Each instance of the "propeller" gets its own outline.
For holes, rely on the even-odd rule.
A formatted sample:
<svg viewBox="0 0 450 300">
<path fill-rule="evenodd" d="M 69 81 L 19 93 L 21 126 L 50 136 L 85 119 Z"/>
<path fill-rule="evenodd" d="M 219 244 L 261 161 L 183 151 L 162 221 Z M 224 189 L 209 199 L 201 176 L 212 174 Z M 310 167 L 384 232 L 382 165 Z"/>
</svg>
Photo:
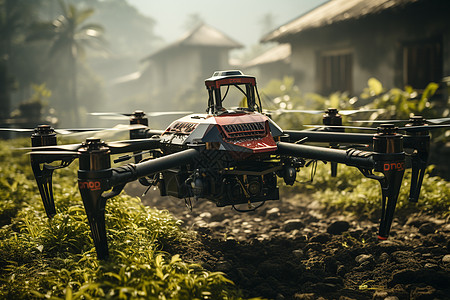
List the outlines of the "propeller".
<svg viewBox="0 0 450 300">
<path fill-rule="evenodd" d="M 110 142 L 106 143 L 102 142 L 97 138 L 88 138 L 85 143 L 74 144 L 58 145 L 48 146 L 30 147 L 16 148 L 16 150 L 33 150 L 27 154 L 34 155 L 53 155 L 57 156 L 70 155 L 74 155 L 78 153 L 77 151 L 83 147 L 87 147 L 92 144 L 95 143 L 101 146 L 105 146 L 109 148 L 112 154 L 114 154 L 144 150 L 154 149 L 159 146 L 159 138 L 143 139 L 138 139 L 118 141 Z"/>
<path fill-rule="evenodd" d="M 66 136 L 71 138 L 78 137 L 82 137 L 88 135 L 94 137 L 101 138 L 105 138 L 108 136 L 112 135 L 125 131 L 144 129 L 147 129 L 148 127 L 142 124 L 133 124 L 127 125 L 123 124 L 119 124 L 111 128 L 103 128 L 88 130 L 68 129 L 69 131 L 73 131 L 66 135 Z M 55 130 L 57 133 L 59 132 Z"/>
<path fill-rule="evenodd" d="M 361 120 L 349 121 L 352 123 L 404 123 L 411 122 L 411 119 L 407 120 Z M 436 124 L 440 124 L 448 122 L 450 122 L 450 118 L 437 118 L 435 119 L 424 119 L 422 120 L 426 123 Z"/>
<path fill-rule="evenodd" d="M 412 125 L 412 126 L 397 127 L 396 129 L 402 131 L 412 132 L 416 132 L 429 131 L 429 130 L 443 128 L 450 127 L 450 124 L 442 124 L 440 125 L 422 125 L 416 126 Z M 372 127 L 347 126 L 338 126 L 318 125 L 305 125 L 303 126 L 316 128 L 343 129 L 350 129 L 361 130 L 378 131 L 378 128 Z"/>
<path fill-rule="evenodd" d="M 268 110 L 263 112 L 270 113 L 278 114 L 287 113 L 297 113 L 318 114 L 323 114 L 328 112 L 328 110 L 307 110 L 287 109 L 279 109 L 275 110 Z M 356 110 L 341 110 L 337 112 L 341 115 L 345 115 L 345 116 L 354 114 L 359 113 L 382 111 L 382 109 L 369 109 L 365 110 L 360 109 Z"/>
<path fill-rule="evenodd" d="M 139 124 L 135 124 L 127 125 L 120 124 L 110 128 L 80 128 L 58 129 L 51 129 L 58 134 L 68 138 L 73 138 L 78 137 L 89 136 L 105 138 L 109 135 L 119 133 L 117 132 L 143 129 L 147 129 L 148 127 L 144 125 Z M 0 128 L 0 131 L 26 132 L 36 132 L 36 128 L 32 129 L 24 128 Z"/>
<path fill-rule="evenodd" d="M 179 111 L 157 112 L 153 112 L 147 113 L 138 110 L 132 113 L 128 113 L 108 112 L 97 112 L 89 113 L 89 114 L 94 116 L 98 116 L 102 119 L 115 120 L 127 120 L 131 117 L 135 117 L 139 115 L 142 116 L 156 117 L 160 116 L 175 115 L 185 115 L 193 113 L 190 111 Z"/>
<path fill-rule="evenodd" d="M 66 135 L 80 132 L 99 131 L 108 129 L 106 128 L 82 128 L 74 129 L 76 128 L 73 128 L 69 129 L 54 129 L 55 132 L 62 135 Z M 23 132 L 33 132 L 35 131 L 34 127 L 33 129 L 27 128 L 0 128 L 0 131 L 4 131 Z"/>
</svg>

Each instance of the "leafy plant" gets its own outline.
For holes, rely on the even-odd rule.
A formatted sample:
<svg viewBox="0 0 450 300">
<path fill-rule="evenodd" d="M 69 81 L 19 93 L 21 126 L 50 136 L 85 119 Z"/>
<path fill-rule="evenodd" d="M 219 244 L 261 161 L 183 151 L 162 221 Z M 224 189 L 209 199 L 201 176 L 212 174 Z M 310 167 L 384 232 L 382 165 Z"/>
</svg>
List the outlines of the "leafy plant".
<svg viewBox="0 0 450 300">
<path fill-rule="evenodd" d="M 385 110 L 384 112 L 372 114 L 372 118 L 389 119 L 393 118 L 404 119 L 408 119 L 411 114 L 418 115 L 422 115 L 427 118 L 440 117 L 445 117 L 442 112 L 437 112 L 434 103 L 430 100 L 440 86 L 436 83 L 429 83 L 425 89 L 421 94 L 410 86 L 406 86 L 403 90 L 398 88 L 394 88 L 387 91 L 384 89 L 381 82 L 374 78 L 370 78 L 368 81 L 368 85 L 364 90 L 361 96 L 362 99 L 371 100 L 371 105 L 375 108 L 380 108 Z"/>
<path fill-rule="evenodd" d="M 297 180 L 303 184 L 296 184 L 293 189 L 283 189 L 283 192 L 287 194 L 299 192 L 304 192 L 312 194 L 313 199 L 320 201 L 328 212 L 343 211 L 364 218 L 378 218 L 380 213 L 381 205 L 381 189 L 379 183 L 375 180 L 364 177 L 356 168 L 339 165 L 338 173 L 338 177 L 331 177 L 330 172 L 330 168 L 328 164 L 318 164 L 313 181 L 311 183 L 311 170 L 314 166 L 306 168 L 301 172 Z M 450 182 L 436 176 L 433 177 L 428 174 L 433 167 L 429 167 L 423 181 L 419 202 L 415 204 L 408 201 L 411 178 L 411 170 L 406 170 L 397 204 L 396 217 L 406 217 L 410 213 L 415 211 L 446 216 L 450 214 L 450 199 L 446 196 L 450 194 Z"/>
<path fill-rule="evenodd" d="M 9 147 L 18 142 L 8 143 L 1 141 L 0 146 L 0 197 L 1 220 L 4 225 L 0 230 L 0 298 L 7 299 L 42 298 L 59 299 L 101 299 L 105 298 L 124 299 L 241 299 L 240 292 L 224 274 L 219 272 L 208 272 L 198 265 L 183 261 L 177 252 L 181 245 L 186 249 L 195 242 L 195 235 L 181 229 L 179 221 L 175 220 L 167 211 L 160 211 L 143 206 L 138 199 L 125 195 L 121 195 L 109 200 L 106 207 L 106 216 L 111 257 L 107 262 L 97 260 L 85 212 L 74 179 L 76 175 L 76 164 L 68 168 L 56 171 L 54 175 L 57 214 L 50 221 L 46 216 L 36 189 L 27 159 L 13 154 Z"/>
</svg>

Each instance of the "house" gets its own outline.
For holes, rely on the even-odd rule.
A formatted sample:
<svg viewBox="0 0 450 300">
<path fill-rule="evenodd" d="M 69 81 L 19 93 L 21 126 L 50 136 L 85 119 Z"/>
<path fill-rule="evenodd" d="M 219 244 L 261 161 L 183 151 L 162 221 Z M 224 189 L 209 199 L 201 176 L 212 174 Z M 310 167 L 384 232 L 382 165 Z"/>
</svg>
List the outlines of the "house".
<svg viewBox="0 0 450 300">
<path fill-rule="evenodd" d="M 242 65 L 242 67 L 245 73 L 251 74 L 257 77 L 259 86 L 263 86 L 267 84 L 271 79 L 276 78 L 282 78 L 291 75 L 290 67 L 291 49 L 290 44 L 279 44 L 274 46 L 273 46 L 261 54 L 246 63 Z"/>
<path fill-rule="evenodd" d="M 260 42 L 270 42 L 287 43 L 291 45 L 291 68 L 297 83 L 301 90 L 321 93 L 325 95 L 337 91 L 345 91 L 358 95 L 367 84 L 367 80 L 371 77 L 379 79 L 385 88 L 402 87 L 408 84 L 417 89 L 423 89 L 430 81 L 442 83 L 444 77 L 450 75 L 450 1 L 446 0 L 331 0 L 294 20 L 281 26 L 263 37 Z"/>
<path fill-rule="evenodd" d="M 179 107 L 186 103 L 174 103 L 173 101 L 200 89 L 202 93 L 206 95 L 204 91 L 204 79 L 209 78 L 215 70 L 229 69 L 229 51 L 233 49 L 243 47 L 242 45 L 218 30 L 206 24 L 201 24 L 175 42 L 155 52 L 143 59 L 147 66 L 140 79 L 144 82 L 147 87 L 147 93 L 150 99 L 157 99 L 165 105 L 164 110 L 169 106 L 173 106 L 169 109 L 181 108 Z M 201 104 L 206 105 L 206 100 Z"/>
</svg>

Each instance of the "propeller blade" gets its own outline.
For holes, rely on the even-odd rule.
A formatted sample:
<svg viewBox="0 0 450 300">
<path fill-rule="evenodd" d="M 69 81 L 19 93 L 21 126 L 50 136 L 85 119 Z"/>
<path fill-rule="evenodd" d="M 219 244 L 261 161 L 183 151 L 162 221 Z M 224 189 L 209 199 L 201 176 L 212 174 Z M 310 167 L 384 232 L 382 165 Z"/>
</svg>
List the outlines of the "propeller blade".
<svg viewBox="0 0 450 300">
<path fill-rule="evenodd" d="M 109 128 L 71 128 L 67 129 L 54 129 L 56 133 L 63 135 L 73 134 L 77 133 L 94 132 L 103 130 L 107 130 Z"/>
<path fill-rule="evenodd" d="M 122 131 L 125 131 L 141 129 L 147 129 L 148 127 L 144 125 L 140 124 L 135 124 L 127 125 L 123 124 L 119 124 L 111 128 L 107 128 L 97 129 L 93 128 L 92 130 L 79 130 L 77 132 L 73 132 L 69 134 L 65 135 L 71 138 L 76 137 L 80 137 L 88 135 L 94 137 L 100 138 L 104 138 L 108 135 L 111 134 L 115 134 Z M 76 129 L 74 129 L 74 131 L 78 130 Z M 71 130 L 73 129 L 69 129 L 67 130 Z"/>
<path fill-rule="evenodd" d="M 45 146 L 33 147 L 26 147 L 14 148 L 14 150 L 32 150 L 33 154 L 34 152 L 43 151 L 49 151 L 53 152 L 60 151 L 76 151 L 84 145 L 82 144 L 68 144 L 64 145 Z"/>
<path fill-rule="evenodd" d="M 351 123 L 393 123 L 408 122 L 408 120 L 356 120 L 352 121 L 348 121 Z"/>
<path fill-rule="evenodd" d="M 446 117 L 448 118 L 442 118 L 432 119 L 426 120 L 429 122 L 433 124 L 439 124 L 447 122 L 450 122 L 450 117 Z"/>
<path fill-rule="evenodd" d="M 0 131 L 7 131 L 24 132 L 34 132 L 34 129 L 18 128 L 0 128 Z"/>
<path fill-rule="evenodd" d="M 130 113 L 125 113 L 109 112 L 91 112 L 93 113 L 88 113 L 89 115 L 98 116 L 131 116 L 134 114 Z"/>
<path fill-rule="evenodd" d="M 98 131 L 108 129 L 106 128 L 71 128 L 69 129 L 54 129 L 56 133 L 63 135 L 71 134 L 75 132 L 81 132 L 94 131 Z M 0 128 L 0 131 L 6 131 L 25 132 L 34 132 L 35 130 L 36 129 L 22 128 Z"/>
<path fill-rule="evenodd" d="M 440 125 L 428 125 L 414 126 L 410 126 L 398 127 L 397 130 L 400 130 L 410 132 L 416 132 L 427 131 L 435 129 L 450 127 L 450 124 L 442 124 Z M 367 130 L 376 131 L 379 129 L 377 128 L 373 127 L 369 127 L 347 126 L 338 126 L 318 125 L 303 125 L 307 127 L 335 129 L 346 129 Z"/>
<path fill-rule="evenodd" d="M 407 123 L 411 121 L 409 120 L 356 120 L 354 121 L 349 121 L 352 123 L 397 123 Z M 434 124 L 439 124 L 443 123 L 450 122 L 450 118 L 438 118 L 434 119 L 424 119 L 424 122 Z"/>
<path fill-rule="evenodd" d="M 126 113 L 104 112 L 95 112 L 93 113 L 89 113 L 89 114 L 94 116 L 98 116 L 102 119 L 110 119 L 120 120 L 129 119 L 132 115 L 133 117 L 134 113 Z M 153 117 L 161 116 L 174 115 L 185 115 L 193 113 L 192 111 L 169 111 L 165 112 L 151 112 L 145 113 L 146 116 Z"/>
<path fill-rule="evenodd" d="M 339 114 L 344 115 L 350 115 L 358 113 L 371 112 L 380 112 L 384 110 L 382 109 L 365 109 L 363 110 L 344 110 L 338 111 Z"/>
<path fill-rule="evenodd" d="M 428 130 L 443 128 L 450 127 L 450 124 L 443 124 L 439 125 L 427 125 L 415 126 L 411 126 L 399 127 L 398 130 L 403 130 L 409 132 L 413 132 L 430 131 Z"/>
<path fill-rule="evenodd" d="M 160 144 L 160 139 L 156 138 L 147 139 L 137 139 L 120 141 L 107 143 L 107 145 L 110 149 L 112 154 L 116 154 L 121 153 L 138 151 L 155 149 L 159 148 Z"/>
<path fill-rule="evenodd" d="M 32 151 L 25 154 L 33 156 L 36 155 L 47 155 L 64 156 L 77 156 L 78 154 L 78 152 L 74 151 Z"/>
<path fill-rule="evenodd" d="M 50 163 L 59 160 L 67 161 L 71 161 L 79 156 L 78 152 L 70 151 L 33 151 L 26 153 L 31 156 L 32 162 L 37 163 Z"/>
<path fill-rule="evenodd" d="M 365 127 L 351 126 L 337 125 L 339 126 L 319 125 L 303 125 L 306 127 L 320 128 L 337 129 L 349 129 L 364 130 L 368 130 L 377 131 L 377 128 L 371 127 Z"/>
<path fill-rule="evenodd" d="M 155 149 L 159 147 L 159 138 L 153 138 L 149 139 L 147 138 L 145 139 L 135 139 L 131 140 L 115 141 L 106 143 L 104 144 L 110 148 L 112 153 L 116 153 L 129 152 L 143 150 Z M 32 153 L 37 153 L 40 151 L 47 151 L 53 153 L 59 151 L 64 151 L 62 152 L 71 151 L 77 151 L 86 144 L 79 144 L 73 144 L 59 145 L 49 146 L 29 147 L 15 148 L 15 150 L 32 150 L 31 154 Z M 122 151 L 116 151 L 120 149 Z"/>
<path fill-rule="evenodd" d="M 282 114 L 280 113 L 297 113 L 316 114 L 324 114 L 327 112 L 324 110 L 307 110 L 287 109 L 276 109 L 278 110 L 266 111 L 268 113 Z M 363 109 L 360 109 L 356 110 L 341 110 L 337 112 L 341 115 L 352 115 L 352 114 L 368 112 L 382 111 L 382 109 L 367 109 L 361 110 Z"/>
<path fill-rule="evenodd" d="M 167 112 L 154 112 L 146 113 L 147 116 L 158 116 L 175 115 L 186 115 L 194 113 L 191 111 L 169 111 Z"/>
</svg>

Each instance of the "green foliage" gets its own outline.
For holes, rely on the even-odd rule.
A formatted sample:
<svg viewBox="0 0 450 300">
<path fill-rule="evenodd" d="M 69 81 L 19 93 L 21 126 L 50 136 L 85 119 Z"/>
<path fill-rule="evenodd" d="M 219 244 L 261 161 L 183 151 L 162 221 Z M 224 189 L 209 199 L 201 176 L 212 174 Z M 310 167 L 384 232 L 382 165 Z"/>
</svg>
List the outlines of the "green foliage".
<svg viewBox="0 0 450 300">
<path fill-rule="evenodd" d="M 313 93 L 302 93 L 296 85 L 293 77 L 285 77 L 281 80 L 275 79 L 268 83 L 261 92 L 263 107 L 269 110 L 275 110 L 279 109 L 286 110 L 321 110 L 325 111 L 327 108 L 352 109 L 358 99 L 355 97 L 351 97 L 346 93 L 337 92 L 326 97 Z M 304 124 L 316 124 L 321 121 L 321 115 L 311 115 L 303 113 L 283 113 L 279 114 L 273 114 L 273 120 L 283 128 L 288 129 L 301 129 Z"/>
<path fill-rule="evenodd" d="M 393 118 L 404 119 L 408 119 L 411 114 L 421 115 L 427 118 L 440 117 L 445 117 L 442 111 L 436 111 L 436 108 L 430 100 L 437 90 L 439 85 L 435 83 L 429 83 L 421 95 L 410 86 L 406 86 L 404 90 L 396 88 L 385 91 L 381 82 L 374 78 L 370 78 L 368 81 L 368 85 L 364 90 L 360 97 L 363 99 L 371 99 L 373 108 L 380 108 L 386 110 L 379 114 L 374 114 L 371 118 L 389 119 Z"/>
<path fill-rule="evenodd" d="M 292 77 L 284 77 L 282 80 L 274 79 L 261 91 L 265 107 L 270 110 L 279 109 L 285 109 L 324 110 L 330 107 L 341 110 L 346 109 L 363 108 L 365 107 L 370 108 L 383 109 L 383 111 L 371 114 L 370 119 L 408 119 L 411 114 L 421 115 L 427 118 L 447 117 L 450 113 L 449 109 L 436 109 L 438 104 L 430 100 L 440 86 L 435 83 L 429 83 L 427 87 L 420 93 L 409 86 L 404 89 L 394 88 L 386 91 L 380 81 L 375 78 L 369 78 L 368 84 L 359 97 L 351 97 L 346 93 L 337 92 L 325 97 L 315 93 L 302 94 L 296 85 Z M 274 119 L 278 122 L 285 128 L 300 128 L 306 121 L 311 123 L 311 117 L 303 114 L 284 114 L 280 117 L 274 115 Z M 362 107 L 358 103 L 365 103 L 366 106 Z"/>
<path fill-rule="evenodd" d="M 76 163 L 65 169 L 57 170 L 54 175 L 54 191 L 56 199 L 57 215 L 50 220 L 46 217 L 26 156 L 14 154 L 10 149 L 11 145 L 23 145 L 24 141 L 9 143 L 1 141 L 0 147 L 0 220 L 4 226 L 0 229 L 0 298 L 7 299 L 42 298 L 59 299 L 143 299 L 240 299 L 240 293 L 221 272 L 208 272 L 198 265 L 183 261 L 176 252 L 180 245 L 188 245 L 194 243 L 195 236 L 181 229 L 179 221 L 175 220 L 167 211 L 160 211 L 143 206 L 138 199 L 123 194 L 107 201 L 106 212 L 107 228 L 110 250 L 110 257 L 108 261 L 97 260 L 85 212 L 76 185 Z"/>
<path fill-rule="evenodd" d="M 362 175 L 358 169 L 339 164 L 337 177 L 331 177 L 329 164 L 325 164 L 319 163 L 314 172 L 314 165 L 301 170 L 298 180 L 302 184 L 296 184 L 295 188 L 284 189 L 284 193 L 296 193 L 300 192 L 312 194 L 313 198 L 321 202 L 329 213 L 339 211 L 343 211 L 364 218 L 368 218 L 375 219 L 379 218 L 381 207 L 381 190 L 380 185 L 376 180 L 367 178 Z M 425 174 L 420 195 L 419 202 L 416 204 L 408 202 L 409 191 L 411 179 L 411 170 L 406 170 L 397 204 L 396 213 L 396 217 L 407 217 L 409 213 L 416 211 L 420 211 L 424 213 L 446 216 L 450 214 L 450 200 L 447 196 L 450 195 L 450 182 L 444 180 L 438 177 L 433 177 Z M 311 172 L 316 173 L 311 183 Z M 432 167 L 429 167 L 428 174 Z"/>
</svg>

